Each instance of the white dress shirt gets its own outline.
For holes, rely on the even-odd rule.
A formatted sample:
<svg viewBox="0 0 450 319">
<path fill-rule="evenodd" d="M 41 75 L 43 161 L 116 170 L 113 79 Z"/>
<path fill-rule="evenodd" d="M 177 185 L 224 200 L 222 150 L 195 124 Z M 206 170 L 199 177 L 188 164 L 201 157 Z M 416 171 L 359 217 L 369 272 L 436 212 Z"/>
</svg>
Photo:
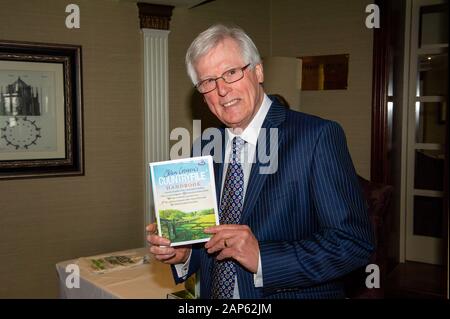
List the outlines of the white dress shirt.
<svg viewBox="0 0 450 319">
<path fill-rule="evenodd" d="M 244 176 L 244 201 L 248 182 L 253 162 L 255 161 L 256 146 L 260 130 L 272 102 L 265 93 L 264 95 L 262 104 L 252 120 L 240 135 L 235 134 L 232 129 L 228 128 L 226 129 L 225 142 L 225 157 L 224 155 L 225 162 L 223 168 L 221 191 L 223 191 L 224 182 L 232 149 L 232 141 L 234 137 L 239 136 L 246 142 L 240 155 Z M 254 281 L 255 287 L 263 287 L 263 282 L 261 261 L 261 257 L 259 253 L 258 270 L 254 277 Z M 178 276 L 181 278 L 186 276 L 189 268 L 190 256 L 184 264 L 176 264 L 175 266 Z M 239 297 L 238 283 L 236 277 L 234 289 L 233 298 L 238 299 Z"/>
</svg>

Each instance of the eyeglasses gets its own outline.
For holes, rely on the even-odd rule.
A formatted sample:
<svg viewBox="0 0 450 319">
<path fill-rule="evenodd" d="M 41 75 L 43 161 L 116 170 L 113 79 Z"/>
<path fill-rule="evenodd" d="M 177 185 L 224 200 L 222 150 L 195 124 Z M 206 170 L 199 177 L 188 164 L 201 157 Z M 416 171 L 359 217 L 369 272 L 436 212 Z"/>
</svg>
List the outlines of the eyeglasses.
<svg viewBox="0 0 450 319">
<path fill-rule="evenodd" d="M 202 81 L 196 84 L 196 88 L 201 94 L 205 94 L 210 92 L 217 88 L 217 80 L 222 79 L 228 84 L 239 81 L 244 77 L 244 73 L 245 69 L 249 67 L 252 64 L 250 63 L 241 68 L 234 68 L 227 71 L 223 73 L 220 77 L 214 78 L 209 78 Z"/>
</svg>

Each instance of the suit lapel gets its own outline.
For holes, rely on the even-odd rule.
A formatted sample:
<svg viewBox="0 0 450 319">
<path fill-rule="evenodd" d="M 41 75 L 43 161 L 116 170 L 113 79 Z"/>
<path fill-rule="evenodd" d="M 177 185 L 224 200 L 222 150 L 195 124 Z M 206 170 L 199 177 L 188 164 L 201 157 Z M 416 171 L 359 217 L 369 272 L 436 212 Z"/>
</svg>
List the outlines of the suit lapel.
<svg viewBox="0 0 450 319">
<path fill-rule="evenodd" d="M 270 159 L 269 163 L 273 163 L 279 159 L 277 159 L 279 146 L 282 142 L 284 135 L 284 131 L 279 127 L 282 122 L 284 122 L 286 115 L 286 110 L 285 108 L 274 103 L 273 102 L 263 123 L 262 128 L 260 131 L 258 141 L 256 148 L 255 159 L 256 160 L 252 167 L 247 187 L 242 215 L 241 224 L 245 224 L 253 210 L 253 208 L 258 198 L 260 192 L 269 174 L 260 173 L 268 169 L 268 163 L 261 163 L 260 159 L 258 155 L 261 147 L 260 142 L 265 142 L 265 151 L 270 150 Z M 276 137 L 272 134 L 270 134 L 270 129 L 276 129 L 278 141 L 276 141 Z M 265 140 L 262 135 L 265 134 Z"/>
</svg>

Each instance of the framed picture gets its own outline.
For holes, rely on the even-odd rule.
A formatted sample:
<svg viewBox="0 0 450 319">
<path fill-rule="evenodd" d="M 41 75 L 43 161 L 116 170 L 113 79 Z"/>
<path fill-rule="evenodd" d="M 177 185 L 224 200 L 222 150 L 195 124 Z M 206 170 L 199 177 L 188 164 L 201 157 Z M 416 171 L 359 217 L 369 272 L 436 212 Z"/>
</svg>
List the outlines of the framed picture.
<svg viewBox="0 0 450 319">
<path fill-rule="evenodd" d="M 83 128 L 81 67 L 81 47 L 73 45 L 46 44 L 8 41 L 0 41 L 0 179 L 65 176 L 72 175 L 84 175 Z"/>
</svg>

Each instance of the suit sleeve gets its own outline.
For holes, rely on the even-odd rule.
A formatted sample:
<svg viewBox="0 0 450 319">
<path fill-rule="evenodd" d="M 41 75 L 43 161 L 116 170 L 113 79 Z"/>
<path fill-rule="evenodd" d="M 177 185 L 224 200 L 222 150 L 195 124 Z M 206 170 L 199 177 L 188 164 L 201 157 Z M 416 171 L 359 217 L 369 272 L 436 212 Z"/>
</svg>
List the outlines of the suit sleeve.
<svg viewBox="0 0 450 319">
<path fill-rule="evenodd" d="M 199 258 L 200 251 L 198 250 L 202 249 L 196 246 L 197 245 L 192 245 L 191 255 L 190 256 L 189 267 L 187 272 L 185 276 L 181 277 L 178 274 L 176 267 L 173 265 L 171 265 L 172 274 L 175 282 L 177 284 L 181 283 L 188 279 L 191 275 L 197 272 L 200 266 L 199 261 L 200 263 L 200 256 Z"/>
<path fill-rule="evenodd" d="M 344 133 L 341 127 L 335 122 L 327 122 L 319 133 L 314 149 L 309 183 L 311 200 L 320 226 L 310 237 L 298 241 L 284 242 L 260 242 L 264 289 L 298 289 L 326 282 L 338 278 L 367 263 L 373 250 L 373 232 L 369 219 L 365 203 L 347 147 Z"/>
</svg>

